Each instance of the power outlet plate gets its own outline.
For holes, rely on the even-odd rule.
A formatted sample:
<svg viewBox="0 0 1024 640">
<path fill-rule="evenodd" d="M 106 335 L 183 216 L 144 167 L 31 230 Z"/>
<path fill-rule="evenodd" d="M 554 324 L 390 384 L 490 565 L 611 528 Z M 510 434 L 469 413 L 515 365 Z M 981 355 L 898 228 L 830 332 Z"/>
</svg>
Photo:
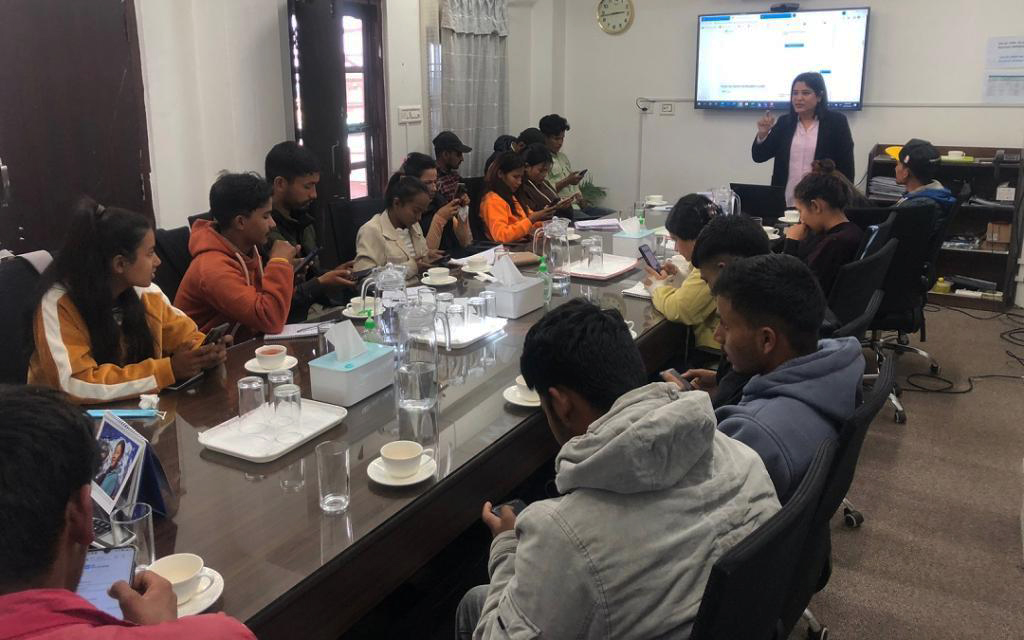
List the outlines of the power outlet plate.
<svg viewBox="0 0 1024 640">
<path fill-rule="evenodd" d="M 399 112 L 399 124 L 417 124 L 422 122 L 422 109 L 420 105 L 416 105 L 414 106 L 401 106 L 398 108 Z"/>
<path fill-rule="evenodd" d="M 670 102 L 661 102 L 660 107 L 659 114 L 665 116 L 675 116 L 674 104 Z"/>
</svg>

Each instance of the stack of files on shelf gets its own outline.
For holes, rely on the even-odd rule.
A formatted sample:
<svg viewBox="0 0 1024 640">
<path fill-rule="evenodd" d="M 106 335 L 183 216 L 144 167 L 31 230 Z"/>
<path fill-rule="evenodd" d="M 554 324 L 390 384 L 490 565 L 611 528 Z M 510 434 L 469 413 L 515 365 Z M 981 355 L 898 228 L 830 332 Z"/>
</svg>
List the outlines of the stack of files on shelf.
<svg viewBox="0 0 1024 640">
<path fill-rule="evenodd" d="M 897 183 L 895 178 L 883 176 L 877 176 L 870 179 L 869 184 L 869 196 L 873 197 L 891 199 L 897 199 L 903 196 L 905 192 L 905 188 Z"/>
</svg>

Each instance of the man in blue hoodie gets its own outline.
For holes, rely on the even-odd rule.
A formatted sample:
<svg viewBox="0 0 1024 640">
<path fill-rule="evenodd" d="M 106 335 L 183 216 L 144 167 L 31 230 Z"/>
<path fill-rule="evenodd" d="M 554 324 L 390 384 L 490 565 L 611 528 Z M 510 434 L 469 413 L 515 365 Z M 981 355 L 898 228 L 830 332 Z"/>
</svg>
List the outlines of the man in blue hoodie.
<svg viewBox="0 0 1024 640">
<path fill-rule="evenodd" d="M 530 504 L 517 515 L 506 505 L 495 516 L 490 501 L 483 506 L 483 519 L 494 535 L 488 563 L 491 584 L 471 589 L 458 608 L 458 639 L 558 638 L 595 639 L 688 638 L 712 565 L 726 551 L 771 517 L 780 508 L 769 476 L 755 451 L 717 431 L 709 395 L 684 391 L 668 383 L 647 384 L 642 359 L 620 314 L 575 299 L 548 313 L 527 333 L 520 365 L 527 384 L 538 392 L 551 432 L 561 446 L 555 460 L 558 497 Z"/>
<path fill-rule="evenodd" d="M 718 430 L 750 446 L 761 456 L 783 505 L 797 487 L 821 442 L 837 437 L 839 427 L 853 414 L 864 365 L 860 344 L 855 338 L 817 340 L 827 303 L 813 274 L 797 257 L 773 253 L 732 262 L 720 273 L 713 287 L 721 320 L 716 336 L 737 373 L 752 375 L 738 404 L 717 408 Z"/>
<path fill-rule="evenodd" d="M 907 142 L 900 151 L 895 171 L 896 181 L 907 189 L 907 193 L 898 201 L 896 206 L 912 206 L 916 204 L 914 201 L 920 198 L 928 198 L 933 200 L 947 213 L 956 200 L 950 191 L 934 178 L 935 170 L 940 162 L 940 153 L 930 142 L 914 138 Z"/>
</svg>

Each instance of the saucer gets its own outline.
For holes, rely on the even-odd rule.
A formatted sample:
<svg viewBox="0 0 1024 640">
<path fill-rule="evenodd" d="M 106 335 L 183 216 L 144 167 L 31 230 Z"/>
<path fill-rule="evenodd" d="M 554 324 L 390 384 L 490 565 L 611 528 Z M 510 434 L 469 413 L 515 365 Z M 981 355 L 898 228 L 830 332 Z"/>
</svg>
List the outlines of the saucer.
<svg viewBox="0 0 1024 640">
<path fill-rule="evenodd" d="M 420 468 L 415 474 L 401 478 L 393 478 L 386 470 L 382 460 L 379 456 L 371 462 L 366 470 L 370 479 L 379 484 L 387 486 L 400 487 L 413 485 L 433 477 L 437 469 L 436 461 L 427 455 L 422 455 Z"/>
<path fill-rule="evenodd" d="M 351 308 L 346 306 L 342 311 L 342 313 L 345 317 L 356 320 L 364 320 L 368 317 L 365 313 L 369 309 L 365 309 L 360 312 L 354 312 Z"/>
<path fill-rule="evenodd" d="M 202 593 L 194 596 L 183 604 L 178 605 L 177 610 L 178 618 L 200 614 L 214 604 L 222 594 L 225 586 L 223 578 L 220 573 L 209 567 L 203 567 L 201 575 L 209 576 L 213 581 L 212 585 Z"/>
<path fill-rule="evenodd" d="M 658 206 L 663 206 L 669 204 L 668 201 L 662 200 L 658 201 L 645 201 L 645 206 L 649 207 Z"/>
<path fill-rule="evenodd" d="M 445 286 L 457 283 L 458 279 L 455 277 L 450 275 L 441 280 L 434 280 L 428 277 L 425 277 L 420 280 L 423 285 L 432 286 Z"/>
<path fill-rule="evenodd" d="M 247 371 L 258 374 L 266 374 L 277 370 L 286 369 L 290 369 L 296 366 L 298 362 L 297 358 L 291 355 L 287 355 L 282 365 L 274 369 L 266 369 L 260 366 L 257 359 L 253 358 L 246 362 L 244 366 Z"/>
<path fill-rule="evenodd" d="M 462 266 L 461 271 L 465 273 L 476 274 L 486 273 L 490 273 L 492 266 L 490 265 L 486 265 L 481 269 L 474 269 L 467 266 Z"/>
<path fill-rule="evenodd" d="M 506 401 L 512 404 L 523 407 L 534 408 L 540 407 L 540 401 L 530 401 L 523 398 L 519 394 L 517 384 L 504 389 L 503 396 Z"/>
<path fill-rule="evenodd" d="M 574 242 L 578 241 L 583 237 L 579 234 L 573 233 L 571 233 L 566 236 L 566 239 L 570 242 Z"/>
<path fill-rule="evenodd" d="M 783 217 L 779 218 L 779 221 L 788 224 L 796 224 L 800 222 L 799 216 L 792 218 L 787 217 Z"/>
</svg>

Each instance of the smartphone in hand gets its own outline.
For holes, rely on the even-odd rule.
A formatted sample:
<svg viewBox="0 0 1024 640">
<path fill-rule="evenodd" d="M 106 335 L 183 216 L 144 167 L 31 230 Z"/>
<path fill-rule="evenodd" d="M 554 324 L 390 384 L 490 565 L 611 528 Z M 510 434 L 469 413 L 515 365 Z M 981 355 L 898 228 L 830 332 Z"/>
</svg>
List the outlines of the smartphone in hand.
<svg viewBox="0 0 1024 640">
<path fill-rule="evenodd" d="M 299 262 L 294 266 L 294 272 L 298 273 L 305 269 L 308 264 L 317 256 L 321 249 L 320 247 L 316 247 Z"/>
<path fill-rule="evenodd" d="M 690 391 L 694 388 L 690 382 L 681 376 L 677 370 L 672 368 L 660 372 L 660 377 L 666 382 L 674 383 L 684 391 Z"/>
<path fill-rule="evenodd" d="M 492 507 L 491 512 L 497 517 L 501 518 L 501 508 L 504 506 L 510 506 L 517 517 L 527 505 L 522 499 L 515 499 L 508 502 L 496 505 Z"/>
<path fill-rule="evenodd" d="M 108 591 L 112 584 L 122 580 L 131 583 L 134 575 L 136 552 L 133 546 L 124 546 L 91 550 L 87 552 L 82 574 L 75 593 L 89 602 L 98 609 L 118 619 L 122 619 L 123 615 L 118 602 L 109 595 Z"/>
<path fill-rule="evenodd" d="M 641 244 L 639 247 L 639 251 L 641 256 L 647 265 L 656 272 L 661 272 L 661 265 L 648 244 Z"/>
</svg>

